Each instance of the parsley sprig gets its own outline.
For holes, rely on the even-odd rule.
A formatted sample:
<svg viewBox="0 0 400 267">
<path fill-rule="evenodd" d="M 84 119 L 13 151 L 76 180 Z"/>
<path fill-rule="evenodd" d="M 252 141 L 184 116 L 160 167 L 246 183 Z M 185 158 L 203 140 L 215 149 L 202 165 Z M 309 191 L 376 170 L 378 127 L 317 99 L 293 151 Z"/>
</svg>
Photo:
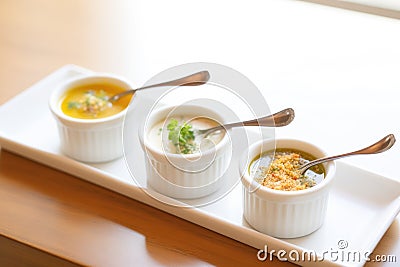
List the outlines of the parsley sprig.
<svg viewBox="0 0 400 267">
<path fill-rule="evenodd" d="M 198 149 L 197 145 L 195 141 L 195 137 L 193 129 L 191 124 L 184 122 L 181 126 L 177 120 L 173 118 L 170 121 L 167 126 L 168 134 L 168 138 L 172 143 L 176 147 L 177 153 L 188 154 L 192 154 Z"/>
</svg>

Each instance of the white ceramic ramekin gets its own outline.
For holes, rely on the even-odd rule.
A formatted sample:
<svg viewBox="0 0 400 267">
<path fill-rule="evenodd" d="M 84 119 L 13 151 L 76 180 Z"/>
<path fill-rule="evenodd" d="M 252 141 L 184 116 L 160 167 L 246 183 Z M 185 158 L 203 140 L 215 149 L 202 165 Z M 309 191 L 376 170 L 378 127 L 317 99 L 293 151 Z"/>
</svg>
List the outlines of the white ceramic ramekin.
<svg viewBox="0 0 400 267">
<path fill-rule="evenodd" d="M 324 180 L 311 188 L 297 191 L 283 191 L 271 189 L 257 184 L 249 174 L 249 167 L 250 162 L 245 163 L 246 160 L 242 160 L 240 167 L 240 172 L 242 175 L 242 179 L 244 203 L 244 216 L 246 220 L 252 227 L 261 232 L 274 237 L 283 238 L 294 238 L 307 235 L 319 229 L 323 224 L 326 213 L 329 193 L 336 170 L 334 161 L 325 163 L 326 176 Z M 270 139 L 260 141 L 251 145 L 248 150 L 248 159 L 252 160 L 263 152 L 275 149 L 275 141 L 276 143 L 276 148 L 288 148 L 297 149 L 309 153 L 318 158 L 328 155 L 318 147 L 310 143 L 304 141 L 292 139 Z"/>
<path fill-rule="evenodd" d="M 74 87 L 78 86 L 94 84 L 109 84 L 118 86 L 127 90 L 132 88 L 129 82 L 120 77 L 109 74 L 95 74 L 82 77 L 74 78 L 62 84 L 54 90 L 49 100 L 50 109 L 57 122 L 60 140 L 61 151 L 70 157 L 79 161 L 95 163 L 109 161 L 113 160 L 122 156 L 123 152 L 122 129 L 123 121 L 127 108 L 117 114 L 108 117 L 96 119 L 80 119 L 71 117 L 63 113 L 61 109 L 61 100 L 66 91 Z"/>
<path fill-rule="evenodd" d="M 230 140 L 226 132 L 224 136 L 220 142 L 216 144 L 214 148 L 198 153 L 190 154 L 186 155 L 170 153 L 159 148 L 149 141 L 148 133 L 155 124 L 167 118 L 173 118 L 180 115 L 189 116 L 192 118 L 199 117 L 205 117 L 213 119 L 221 124 L 224 122 L 222 117 L 218 114 L 210 109 L 204 107 L 192 105 L 172 107 L 166 107 L 155 110 L 149 115 L 145 123 L 143 133 L 139 133 L 141 143 L 144 150 L 145 156 L 147 176 L 147 184 L 158 192 L 170 197 L 177 198 L 191 199 L 206 196 L 216 191 L 220 186 L 219 180 L 224 174 L 229 166 L 232 153 Z"/>
</svg>

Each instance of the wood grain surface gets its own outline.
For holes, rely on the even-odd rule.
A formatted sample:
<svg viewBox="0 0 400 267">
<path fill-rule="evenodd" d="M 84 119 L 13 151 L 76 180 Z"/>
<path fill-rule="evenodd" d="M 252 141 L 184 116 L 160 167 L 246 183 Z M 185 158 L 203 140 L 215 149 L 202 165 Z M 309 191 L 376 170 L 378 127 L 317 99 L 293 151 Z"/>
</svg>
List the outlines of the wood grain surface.
<svg viewBox="0 0 400 267">
<path fill-rule="evenodd" d="M 0 234 L 2 238 L 0 244 L 0 266 L 74 266 L 74 264 L 96 266 L 261 266 L 266 263 L 258 262 L 255 249 L 168 214 L 87 182 L 5 151 L 1 149 L 0 156 Z M 116 59 L 131 49 L 128 44 L 118 45 L 124 38 L 124 31 L 100 26 L 103 20 L 107 18 L 109 25 L 120 25 L 124 18 L 120 16 L 122 9 L 131 7 L 129 1 L 81 0 L 36 0 L 1 0 L 0 8 L 0 105 L 34 83 L 65 64 L 73 63 L 93 70 L 123 73 L 131 63 Z M 289 264 L 276 261 L 279 266 Z"/>
<path fill-rule="evenodd" d="M 103 188 L 5 151 L 0 150 L 0 266 L 188 266 L 264 266 L 269 263 L 257 260 L 257 249 L 248 246 Z M 131 21 L 130 12 L 136 5 L 131 1 L 97 0 L 1 0 L 0 5 L 0 105 L 61 66 L 71 63 L 95 70 L 130 75 L 136 71 L 131 62 L 125 58 L 132 58 L 133 39 L 126 36 L 127 22 Z M 393 224 L 375 251 L 381 253 L 399 251 L 398 226 Z M 293 264 L 274 259 L 273 264 L 277 266 L 287 266 Z"/>
</svg>

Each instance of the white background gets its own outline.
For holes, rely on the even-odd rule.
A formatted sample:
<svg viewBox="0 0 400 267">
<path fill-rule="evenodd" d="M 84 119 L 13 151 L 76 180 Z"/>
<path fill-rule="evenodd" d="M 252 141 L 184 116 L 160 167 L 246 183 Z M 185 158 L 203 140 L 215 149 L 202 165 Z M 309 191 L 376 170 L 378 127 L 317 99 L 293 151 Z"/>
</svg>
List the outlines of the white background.
<svg viewBox="0 0 400 267">
<path fill-rule="evenodd" d="M 141 1 L 128 11 L 132 12 L 132 21 L 114 27 L 124 27 L 128 33 L 126 43 L 132 45 L 132 53 L 124 56 L 131 60 L 132 68 L 126 75 L 138 86 L 157 73 L 169 67 L 190 62 L 214 62 L 234 68 L 252 80 L 262 92 L 273 112 L 289 106 L 296 110 L 296 120 L 286 128 L 277 129 L 277 137 L 291 137 L 309 140 L 323 147 L 331 154 L 346 152 L 365 147 L 390 133 L 395 134 L 400 141 L 400 111 L 398 93 L 400 86 L 400 21 L 394 19 L 299 1 L 205 1 L 197 2 L 172 0 L 174 1 Z M 400 142 L 389 151 L 379 155 L 353 157 L 342 160 L 369 170 L 400 181 L 397 166 L 400 162 Z"/>
</svg>

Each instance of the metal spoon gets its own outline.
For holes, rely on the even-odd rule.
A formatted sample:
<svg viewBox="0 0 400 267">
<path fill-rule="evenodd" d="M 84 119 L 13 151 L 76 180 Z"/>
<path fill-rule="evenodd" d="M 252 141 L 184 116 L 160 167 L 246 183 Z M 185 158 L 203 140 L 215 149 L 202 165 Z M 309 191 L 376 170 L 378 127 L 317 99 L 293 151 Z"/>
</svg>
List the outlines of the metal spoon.
<svg viewBox="0 0 400 267">
<path fill-rule="evenodd" d="M 288 108 L 271 115 L 260 118 L 242 122 L 231 123 L 223 125 L 219 125 L 215 127 L 207 129 L 202 129 L 196 130 L 197 137 L 200 135 L 204 135 L 204 138 L 216 131 L 226 129 L 226 130 L 234 127 L 247 126 L 257 126 L 274 127 L 278 127 L 285 126 L 292 122 L 295 116 L 294 110 L 292 108 Z"/>
<path fill-rule="evenodd" d="M 201 71 L 196 73 L 195 73 L 178 79 L 160 83 L 146 86 L 122 92 L 113 96 L 108 99 L 109 102 L 114 102 L 118 100 L 122 97 L 126 95 L 133 94 L 137 91 L 149 88 L 164 86 L 196 86 L 204 84 L 209 80 L 210 76 L 209 72 L 207 71 Z"/>
<path fill-rule="evenodd" d="M 348 153 L 342 154 L 335 156 L 326 157 L 314 160 L 307 163 L 300 167 L 299 171 L 300 169 L 301 174 L 305 174 L 306 170 L 315 165 L 329 161 L 331 161 L 337 159 L 354 155 L 369 154 L 375 154 L 380 153 L 386 151 L 392 147 L 396 140 L 394 134 L 390 134 L 385 137 L 379 141 L 363 149 Z"/>
</svg>

